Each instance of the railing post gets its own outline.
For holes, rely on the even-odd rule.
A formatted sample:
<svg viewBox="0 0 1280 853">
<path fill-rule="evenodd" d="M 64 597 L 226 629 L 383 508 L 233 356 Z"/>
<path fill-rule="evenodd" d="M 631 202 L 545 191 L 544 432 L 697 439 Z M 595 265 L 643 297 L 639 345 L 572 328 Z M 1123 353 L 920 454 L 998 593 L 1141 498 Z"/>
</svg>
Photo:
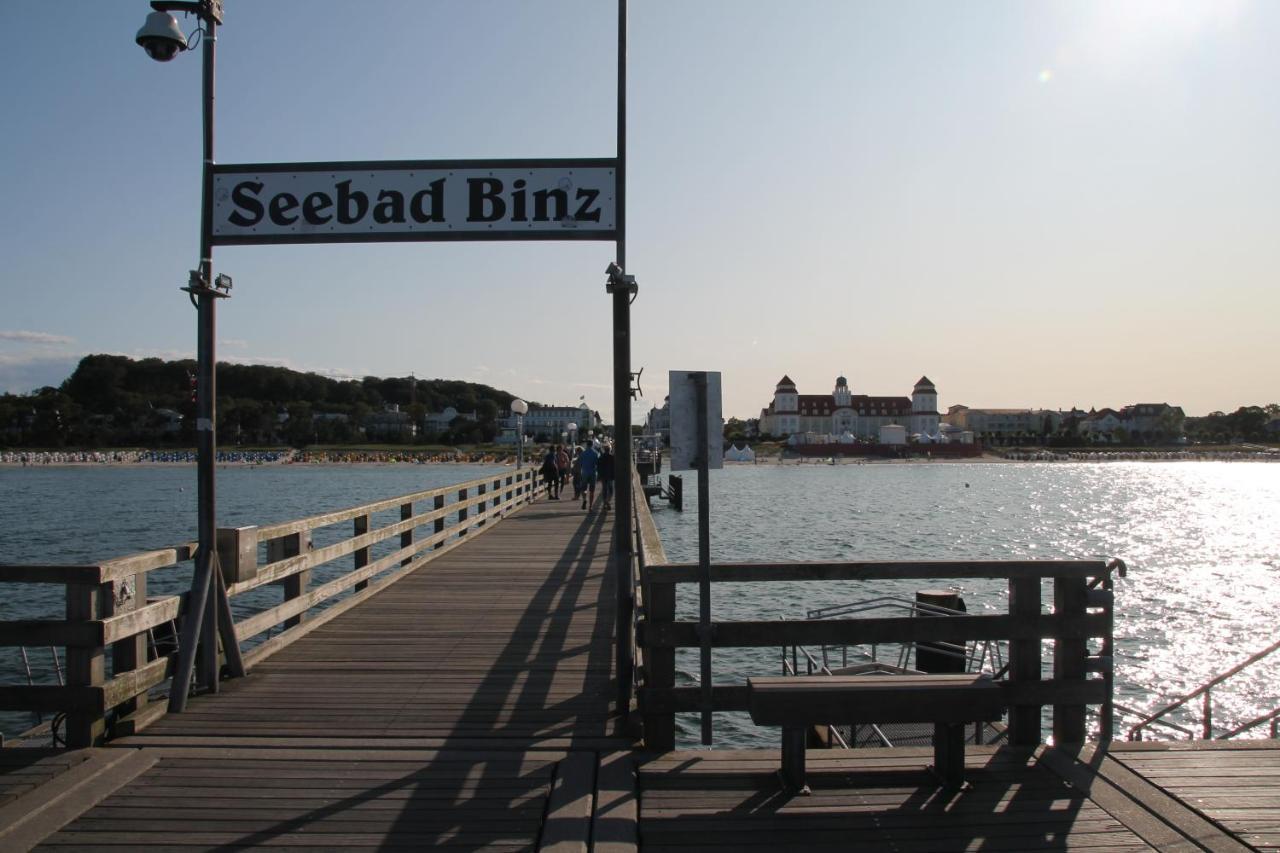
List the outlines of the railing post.
<svg viewBox="0 0 1280 853">
<path fill-rule="evenodd" d="M 504 495 L 504 501 L 508 513 L 514 508 L 514 498 L 516 493 L 514 487 L 515 479 L 515 475 L 508 475 L 505 479 L 505 483 L 506 489 Z"/>
<path fill-rule="evenodd" d="M 1106 619 L 1105 633 L 1099 651 L 1099 656 L 1104 662 L 1103 677 L 1106 693 L 1106 697 L 1099 714 L 1099 741 L 1105 744 L 1111 742 L 1114 736 L 1114 584 L 1110 565 L 1101 581 L 1103 591 L 1108 600 L 1103 608 Z"/>
<path fill-rule="evenodd" d="M 503 495 L 502 486 L 503 488 L 503 482 L 501 478 L 493 480 L 492 487 L 492 498 L 490 504 L 491 511 L 497 511 L 500 518 L 502 516 L 501 507 Z"/>
<path fill-rule="evenodd" d="M 487 483 L 480 483 L 477 487 L 477 496 L 481 499 L 477 506 L 477 515 L 479 519 L 476 525 L 478 529 L 485 525 L 485 521 L 484 517 L 487 504 L 485 497 L 487 493 Z"/>
<path fill-rule="evenodd" d="M 110 615 L 117 615 L 135 610 L 147 604 L 147 575 L 144 571 L 129 579 L 111 584 L 111 595 L 109 599 Z M 147 663 L 147 636 L 145 632 L 113 643 L 111 648 L 113 677 L 134 670 Z M 145 689 L 137 696 L 121 704 L 118 709 L 119 717 L 131 714 L 145 707 L 148 699 Z"/>
<path fill-rule="evenodd" d="M 609 574 L 625 587 L 616 598 L 618 605 L 616 632 L 618 648 L 626 653 L 617 656 L 618 695 L 617 699 L 618 713 L 625 719 L 629 715 L 634 683 L 634 596 L 630 583 L 635 567 L 635 552 L 623 552 L 614 550 L 612 555 L 613 559 L 619 561 L 620 565 L 608 568 Z M 621 522 L 615 518 L 615 525 Z"/>
<path fill-rule="evenodd" d="M 353 553 L 353 566 L 356 571 L 369 565 L 370 553 L 370 547 L 357 548 Z M 368 533 L 370 529 L 370 515 L 366 514 L 353 518 L 353 536 L 357 537 Z M 355 583 L 354 591 L 358 592 L 368 587 L 368 579 Z"/>
<path fill-rule="evenodd" d="M 68 622 L 84 622 L 101 619 L 109 614 L 112 584 L 67 584 L 66 589 L 66 618 Z M 105 651 L 102 646 L 90 647 L 67 646 L 66 651 L 66 684 L 70 687 L 101 687 L 105 682 Z M 65 739 L 69 748 L 90 747 L 101 743 L 105 734 L 105 722 L 103 709 L 80 706 L 68 711 L 65 724 Z"/>
<path fill-rule="evenodd" d="M 1039 635 L 1027 638 L 1010 640 L 1010 680 L 1016 684 L 1041 680 L 1041 650 Z M 1040 579 L 1036 577 L 1016 577 L 1009 580 L 1009 604 L 1010 614 L 1018 622 L 1038 622 L 1040 614 Z M 1009 743 L 1021 746 L 1037 746 L 1041 740 L 1041 707 L 1037 705 L 1015 705 L 1010 708 Z"/>
<path fill-rule="evenodd" d="M 468 509 L 465 505 L 465 502 L 468 498 L 468 490 L 465 488 L 459 490 L 458 495 L 458 500 L 461 505 L 457 512 L 457 522 L 459 529 L 458 533 L 459 537 L 465 536 L 467 532 L 466 520 L 468 516 Z"/>
<path fill-rule="evenodd" d="M 412 546 L 414 539 L 414 527 L 400 533 L 400 546 L 402 549 Z M 402 522 L 413 518 L 413 502 L 400 505 L 400 516 Z M 410 564 L 413 560 L 413 556 L 408 556 L 402 559 L 401 564 L 403 566 Z"/>
<path fill-rule="evenodd" d="M 272 563 L 309 552 L 311 548 L 311 534 L 309 530 L 268 540 L 268 562 Z M 310 569 L 293 574 L 282 580 L 285 601 L 291 600 L 305 594 L 309 583 Z M 283 624 L 286 630 L 303 622 L 306 614 L 299 614 L 286 620 Z"/>
<path fill-rule="evenodd" d="M 1059 630 L 1076 635 L 1069 638 L 1054 637 L 1054 678 L 1062 683 L 1083 683 L 1086 675 L 1087 639 L 1082 636 L 1084 618 L 1086 614 L 1087 587 L 1085 578 L 1059 577 L 1054 579 L 1054 611 L 1066 624 L 1060 623 Z M 1055 745 L 1070 744 L 1081 744 L 1085 741 L 1086 729 L 1085 704 L 1055 704 L 1053 710 L 1053 735 Z"/>
<path fill-rule="evenodd" d="M 645 590 L 646 630 L 651 630 L 659 625 L 675 622 L 676 612 L 676 585 L 672 583 L 658 583 L 650 582 Z M 670 691 L 675 685 L 675 649 L 671 647 L 645 647 L 645 687 L 654 690 Z M 666 752 L 674 749 L 675 716 L 673 710 L 656 713 L 646 710 L 643 714 L 643 736 L 646 750 L 654 752 Z"/>
<path fill-rule="evenodd" d="M 441 515 L 434 520 L 434 533 L 439 534 L 443 532 L 446 526 L 444 517 Z M 444 495 L 436 495 L 433 504 L 433 508 L 437 511 L 444 509 L 446 502 Z M 444 544 L 443 539 L 438 539 L 435 543 L 434 548 L 438 549 L 442 548 Z"/>
</svg>

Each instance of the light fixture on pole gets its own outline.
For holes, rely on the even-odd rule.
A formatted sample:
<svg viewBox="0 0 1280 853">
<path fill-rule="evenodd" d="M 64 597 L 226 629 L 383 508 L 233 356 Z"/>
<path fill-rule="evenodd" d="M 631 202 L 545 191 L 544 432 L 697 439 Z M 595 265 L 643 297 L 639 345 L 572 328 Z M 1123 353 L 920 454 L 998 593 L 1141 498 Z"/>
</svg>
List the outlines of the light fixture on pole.
<svg viewBox="0 0 1280 853">
<path fill-rule="evenodd" d="M 523 416 L 528 412 L 528 404 L 520 398 L 516 398 L 510 403 L 510 408 L 515 416 L 516 420 L 517 464 L 518 469 L 522 468 L 523 462 L 523 446 L 524 442 L 523 425 Z"/>
<path fill-rule="evenodd" d="M 167 62 L 192 45 L 170 12 L 193 14 L 201 21 L 197 32 L 203 41 L 202 104 L 203 148 L 199 267 L 191 272 L 185 290 L 197 309 L 197 412 L 198 546 L 187 611 L 182 622 L 179 653 L 170 691 L 169 711 L 184 711 L 193 671 L 198 674 L 197 682 L 211 693 L 219 690 L 218 643 L 221 638 L 228 672 L 235 677 L 245 673 L 216 549 L 216 499 L 214 458 L 216 450 L 216 389 L 215 380 L 216 301 L 230 296 L 231 278 L 222 274 L 214 278 L 212 260 L 212 235 L 215 49 L 217 28 L 223 21 L 223 0 L 153 0 L 151 11 L 135 40 L 156 61 Z"/>
<path fill-rule="evenodd" d="M 579 426 L 573 422 L 569 422 L 566 426 L 569 438 L 569 443 L 572 445 L 576 445 L 576 434 Z"/>
</svg>

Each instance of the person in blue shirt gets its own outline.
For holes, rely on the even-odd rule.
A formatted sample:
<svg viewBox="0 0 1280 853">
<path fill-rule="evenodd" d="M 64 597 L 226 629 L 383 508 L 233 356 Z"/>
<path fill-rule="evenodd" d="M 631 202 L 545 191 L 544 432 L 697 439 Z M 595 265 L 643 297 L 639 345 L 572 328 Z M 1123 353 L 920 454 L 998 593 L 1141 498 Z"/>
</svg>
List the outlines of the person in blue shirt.
<svg viewBox="0 0 1280 853">
<path fill-rule="evenodd" d="M 597 479 L 599 455 L 590 443 L 586 443 L 580 455 L 581 472 L 583 483 L 582 508 L 587 509 L 594 501 L 595 487 Z"/>
</svg>

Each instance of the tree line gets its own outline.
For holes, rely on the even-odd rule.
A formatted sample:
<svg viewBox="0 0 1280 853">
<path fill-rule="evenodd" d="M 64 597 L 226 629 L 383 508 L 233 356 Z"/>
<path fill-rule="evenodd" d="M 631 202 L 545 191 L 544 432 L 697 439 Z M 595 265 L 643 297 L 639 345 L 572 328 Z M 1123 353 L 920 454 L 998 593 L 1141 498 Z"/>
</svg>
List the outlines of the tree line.
<svg viewBox="0 0 1280 853">
<path fill-rule="evenodd" d="M 217 424 L 220 444 L 252 446 L 363 443 L 383 441 L 455 444 L 492 441 L 515 396 L 486 385 L 457 380 L 367 376 L 362 379 L 338 379 L 276 366 L 224 364 L 218 366 Z M 0 394 L 0 444 L 15 447 L 110 447 L 194 444 L 196 361 L 190 360 L 135 359 L 102 354 L 85 356 L 61 386 L 41 388 L 28 395 Z M 423 429 L 426 414 L 450 408 L 475 418 L 459 417 L 443 428 L 429 432 Z M 366 431 L 366 425 L 385 417 L 390 406 L 404 413 L 398 420 L 415 429 Z"/>
</svg>

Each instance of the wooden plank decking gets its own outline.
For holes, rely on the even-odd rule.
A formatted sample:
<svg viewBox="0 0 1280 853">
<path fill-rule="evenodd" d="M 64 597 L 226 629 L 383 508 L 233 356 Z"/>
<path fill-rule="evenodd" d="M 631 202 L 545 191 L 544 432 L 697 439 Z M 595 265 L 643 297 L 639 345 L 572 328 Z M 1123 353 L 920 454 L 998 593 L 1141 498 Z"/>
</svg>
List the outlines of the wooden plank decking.
<svg viewBox="0 0 1280 853">
<path fill-rule="evenodd" d="M 183 714 L 165 716 L 141 733 L 71 757 L 43 755 L 9 761 L 12 821 L 0 824 L 0 849 L 65 848 L 213 849 L 455 847 L 469 849 L 587 849 L 597 796 L 624 814 L 635 797 L 610 767 L 633 746 L 612 717 L 613 581 L 609 574 L 613 516 L 580 510 L 575 503 L 543 500 L 491 526 L 470 543 L 441 557 L 271 657 L 216 696 L 194 698 Z M 116 756 L 132 754 L 131 773 L 104 774 L 57 800 L 63 807 L 31 809 L 41 793 L 21 786 L 28 779 L 46 779 L 84 756 Z M 626 828 L 600 826 L 626 843 Z"/>
<path fill-rule="evenodd" d="M 1280 772 L 1259 780 L 1244 769 L 1239 752 L 1213 743 L 1190 752 L 1174 746 L 1121 744 L 1111 755 L 1089 749 L 1080 759 L 1045 747 L 1033 750 L 989 746 L 971 747 L 966 756 L 966 777 L 974 787 L 965 792 L 946 792 L 924 768 L 933 758 L 929 748 L 865 749 L 846 751 L 812 750 L 808 752 L 810 796 L 783 795 L 776 777 L 780 754 L 775 750 L 718 750 L 711 752 L 674 752 L 648 759 L 639 766 L 640 842 L 643 850 L 683 851 L 746 848 L 806 851 L 862 849 L 903 851 L 1046 850 L 1249 850 L 1248 841 L 1265 850 L 1275 843 L 1274 827 L 1280 810 Z M 1193 763 L 1210 788 L 1218 784 L 1248 786 L 1254 799 L 1247 817 L 1225 803 L 1215 819 L 1200 812 L 1178 789 L 1208 793 L 1172 766 Z M 1171 788 L 1123 778 L 1116 765 L 1135 760 L 1170 764 Z M 1252 748 L 1267 766 L 1280 767 L 1280 744 L 1270 742 Z M 1246 828 L 1254 834 L 1242 839 L 1238 831 Z"/>
</svg>

